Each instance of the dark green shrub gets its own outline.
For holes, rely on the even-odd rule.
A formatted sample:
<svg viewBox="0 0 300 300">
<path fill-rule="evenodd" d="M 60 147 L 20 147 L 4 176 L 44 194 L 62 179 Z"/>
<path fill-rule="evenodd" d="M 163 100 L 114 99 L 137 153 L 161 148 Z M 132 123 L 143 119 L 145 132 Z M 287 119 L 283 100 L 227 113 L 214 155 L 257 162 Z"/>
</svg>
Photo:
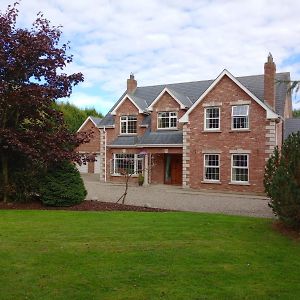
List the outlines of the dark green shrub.
<svg viewBox="0 0 300 300">
<path fill-rule="evenodd" d="M 87 193 L 82 180 L 78 171 L 72 163 L 68 162 L 62 162 L 49 169 L 42 177 L 40 181 L 40 196 L 43 204 L 50 206 L 70 206 L 81 203 L 84 200 Z"/>
<path fill-rule="evenodd" d="M 292 134 L 287 138 L 283 144 L 281 151 L 276 148 L 273 154 L 268 161 L 266 166 L 264 184 L 266 193 L 271 199 L 269 205 L 272 209 L 275 215 L 285 224 L 290 227 L 298 229 L 300 228 L 300 131 L 296 134 Z"/>
</svg>

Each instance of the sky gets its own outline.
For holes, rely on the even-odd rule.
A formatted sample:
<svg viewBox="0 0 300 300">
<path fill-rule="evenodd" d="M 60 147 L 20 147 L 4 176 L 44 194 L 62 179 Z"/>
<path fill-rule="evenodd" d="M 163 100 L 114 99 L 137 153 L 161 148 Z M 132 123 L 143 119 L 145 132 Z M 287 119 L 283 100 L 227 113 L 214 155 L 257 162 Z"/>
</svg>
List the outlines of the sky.
<svg viewBox="0 0 300 300">
<path fill-rule="evenodd" d="M 249 0 L 245 1 L 233 0 L 121 0 L 22 0 L 19 8 L 20 12 L 18 22 L 19 26 L 30 27 L 38 12 L 42 11 L 44 15 L 54 25 L 63 25 L 62 42 L 71 41 L 71 49 L 69 53 L 74 55 L 73 63 L 66 68 L 67 73 L 80 72 L 84 73 L 85 81 L 75 88 L 68 101 L 80 107 L 95 107 L 99 112 L 106 113 L 126 89 L 126 80 L 133 72 L 139 86 L 214 79 L 226 68 L 235 76 L 262 74 L 267 55 L 271 51 L 279 73 L 289 71 L 293 80 L 300 80 L 300 1 L 280 0 Z M 15 0 L 0 0 L 0 10 L 5 12 L 7 5 L 12 4 Z M 294 100 L 294 108 L 300 108 L 299 94 Z"/>
</svg>

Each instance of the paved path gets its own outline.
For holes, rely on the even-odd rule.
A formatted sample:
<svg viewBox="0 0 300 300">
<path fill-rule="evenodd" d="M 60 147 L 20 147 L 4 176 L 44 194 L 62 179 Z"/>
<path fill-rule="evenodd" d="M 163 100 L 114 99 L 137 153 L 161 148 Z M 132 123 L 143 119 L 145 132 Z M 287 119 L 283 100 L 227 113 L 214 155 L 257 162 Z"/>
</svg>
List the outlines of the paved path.
<svg viewBox="0 0 300 300">
<path fill-rule="evenodd" d="M 164 185 L 152 185 L 147 187 L 129 186 L 128 193 L 126 200 L 126 204 L 155 207 L 185 211 L 206 212 L 224 213 L 226 214 L 265 217 L 273 217 L 272 211 L 268 206 L 268 201 L 266 197 L 261 196 L 210 192 L 188 189 L 183 189 L 180 187 Z M 106 183 L 100 183 L 95 175 L 82 174 L 88 193 L 86 199 L 91 200 L 98 200 L 108 202 L 115 202 L 122 194 L 124 190 L 124 185 L 120 184 Z"/>
</svg>

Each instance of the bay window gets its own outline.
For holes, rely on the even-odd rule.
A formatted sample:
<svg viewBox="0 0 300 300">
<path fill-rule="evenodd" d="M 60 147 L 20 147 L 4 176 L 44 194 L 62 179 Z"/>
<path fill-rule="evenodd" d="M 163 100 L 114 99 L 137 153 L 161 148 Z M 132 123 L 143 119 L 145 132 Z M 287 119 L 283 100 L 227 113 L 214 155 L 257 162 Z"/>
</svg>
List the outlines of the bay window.
<svg viewBox="0 0 300 300">
<path fill-rule="evenodd" d="M 115 153 L 111 162 L 111 174 L 117 175 L 121 175 L 126 173 L 129 174 L 137 174 L 142 173 L 143 169 L 143 155 L 139 154 L 116 153 Z"/>
</svg>

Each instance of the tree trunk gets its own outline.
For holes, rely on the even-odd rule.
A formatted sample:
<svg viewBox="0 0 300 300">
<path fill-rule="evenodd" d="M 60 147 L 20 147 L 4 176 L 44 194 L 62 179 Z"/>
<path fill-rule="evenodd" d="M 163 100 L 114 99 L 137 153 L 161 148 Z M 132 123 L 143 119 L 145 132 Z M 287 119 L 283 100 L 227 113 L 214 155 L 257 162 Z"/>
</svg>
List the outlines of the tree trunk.
<svg viewBox="0 0 300 300">
<path fill-rule="evenodd" d="M 2 168 L 3 186 L 3 201 L 6 202 L 8 201 L 8 188 L 9 184 L 8 177 L 8 158 L 6 154 L 4 153 L 3 152 L 1 158 Z"/>
</svg>

